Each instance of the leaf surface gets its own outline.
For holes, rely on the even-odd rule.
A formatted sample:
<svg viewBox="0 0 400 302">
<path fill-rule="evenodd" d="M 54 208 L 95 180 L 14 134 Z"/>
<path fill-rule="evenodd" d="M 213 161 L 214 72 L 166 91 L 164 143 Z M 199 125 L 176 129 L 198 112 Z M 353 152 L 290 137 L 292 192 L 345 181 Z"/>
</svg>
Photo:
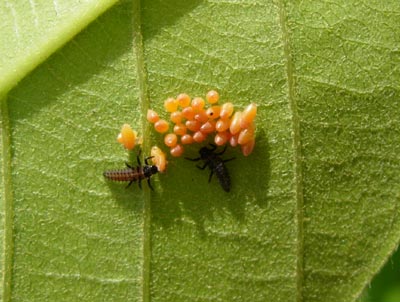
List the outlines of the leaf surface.
<svg viewBox="0 0 400 302">
<path fill-rule="evenodd" d="M 3 301 L 59 301 L 354 301 L 397 245 L 400 231 L 399 208 L 399 153 L 400 7 L 396 1 L 350 3 L 346 2 L 310 1 L 306 3 L 269 1 L 186 1 L 179 3 L 168 1 L 121 2 L 111 9 L 26 77 L 27 72 L 42 61 L 33 48 L 18 52 L 13 40 L 30 45 L 28 37 L 11 38 L 11 46 L 0 50 L 12 62 L 29 61 L 29 69 L 17 64 L 18 77 L 4 71 L 0 91 L 8 94 L 1 103 L 2 183 L 3 261 Z M 144 135 L 144 154 L 155 144 L 162 146 L 162 136 L 155 133 L 145 121 L 146 109 L 152 108 L 162 113 L 164 98 L 186 92 L 193 96 L 204 96 L 209 89 L 218 89 L 223 101 L 232 101 L 238 109 L 253 101 L 258 104 L 256 149 L 250 157 L 244 158 L 237 149 L 229 149 L 224 156 L 237 158 L 227 164 L 232 180 L 232 191 L 227 195 L 214 178 L 208 185 L 208 172 L 197 169 L 194 162 L 170 157 L 167 173 L 151 178 L 156 191 L 150 192 L 144 182 L 142 190 L 104 182 L 103 170 L 123 167 L 126 160 L 135 160 L 135 154 L 128 155 L 114 140 L 120 126 L 127 121 Z M 46 23 L 41 10 L 38 23 L 51 36 L 64 25 L 71 32 L 79 32 L 76 18 L 59 21 L 50 15 Z M 67 41 L 68 36 L 56 47 L 46 49 L 34 31 L 35 45 L 48 54 Z M 187 157 L 196 157 L 198 147 L 192 146 L 186 149 Z M 2 33 L 9 31 L 12 20 L 6 20 Z M 96 9 L 86 3 L 93 17 Z M 2 63 L 2 70 L 10 70 L 10 65 Z M 8 89 L 23 77 L 13 90 Z M 21 25 L 25 34 L 29 28 Z"/>
</svg>

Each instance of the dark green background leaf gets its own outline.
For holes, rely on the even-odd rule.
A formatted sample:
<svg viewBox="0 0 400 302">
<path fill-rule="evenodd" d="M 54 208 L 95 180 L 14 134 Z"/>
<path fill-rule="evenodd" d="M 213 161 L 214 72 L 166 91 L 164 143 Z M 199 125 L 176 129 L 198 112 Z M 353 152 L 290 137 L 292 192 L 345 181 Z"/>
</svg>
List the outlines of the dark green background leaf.
<svg viewBox="0 0 400 302">
<path fill-rule="evenodd" d="M 2 1 L 0 4 L 0 11 L 2 15 L 1 25 L 0 66 L 1 83 L 0 88 L 0 96 L 4 95 L 20 80 L 29 72 L 44 60 L 50 56 L 54 51 L 69 40 L 102 13 L 116 3 L 116 0 L 87 0 L 83 1 L 77 0 L 63 1 L 53 0 L 43 0 L 41 1 Z"/>
<path fill-rule="evenodd" d="M 399 238 L 399 162 L 400 4 L 396 1 L 358 3 L 313 1 L 305 2 L 241 1 L 186 1 L 179 4 L 169 1 L 122 2 L 111 9 L 25 78 L 10 92 L 1 105 L 2 180 L 3 258 L 3 300 L 30 301 L 205 301 L 354 301 L 395 248 Z M 236 150 L 228 150 L 226 156 L 236 156 L 237 160 L 227 163 L 232 179 L 232 192 L 226 195 L 215 180 L 207 185 L 207 173 L 196 169 L 192 162 L 171 158 L 167 173 L 154 178 L 155 192 L 106 183 L 101 175 L 105 169 L 122 167 L 128 156 L 114 140 L 120 126 L 127 121 L 145 135 L 144 150 L 146 155 L 152 144 L 161 145 L 162 137 L 153 132 L 143 117 L 148 107 L 162 112 L 162 101 L 181 92 L 203 97 L 209 89 L 218 89 L 223 101 L 230 100 L 240 109 L 250 102 L 258 103 L 256 150 L 246 159 Z M 42 59 L 15 52 L 11 46 L 0 48 L 2 54 L 9 56 L 7 66 L 24 58 L 34 67 Z M 6 72 L 0 88 L 3 94 L 18 80 Z M 194 146 L 185 151 L 190 157 L 198 152 Z M 73 17 L 69 22 L 76 32 L 79 27 Z M 23 76 L 29 68 L 18 72 Z"/>
</svg>

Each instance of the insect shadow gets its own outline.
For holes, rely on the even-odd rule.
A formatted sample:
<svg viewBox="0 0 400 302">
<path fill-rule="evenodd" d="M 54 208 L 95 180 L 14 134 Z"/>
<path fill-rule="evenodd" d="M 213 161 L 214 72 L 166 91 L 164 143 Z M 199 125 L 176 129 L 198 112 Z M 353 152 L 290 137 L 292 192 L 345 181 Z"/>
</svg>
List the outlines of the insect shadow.
<svg viewBox="0 0 400 302">
<path fill-rule="evenodd" d="M 203 168 L 205 161 L 201 160 L 200 149 L 194 150 L 198 155 L 179 163 L 172 169 L 168 169 L 168 177 L 159 178 L 160 190 L 156 190 L 152 197 L 152 222 L 166 229 L 180 225 L 185 226 L 188 220 L 192 222 L 199 236 L 208 236 L 208 226 L 221 219 L 226 219 L 239 225 L 248 223 L 247 218 L 250 210 L 256 208 L 266 209 L 270 207 L 270 199 L 268 195 L 268 191 L 271 175 L 269 147 L 266 135 L 260 130 L 258 144 L 250 157 L 243 157 L 239 149 L 226 147 L 226 152 L 222 153 L 224 147 L 214 149 L 214 146 L 207 145 L 203 148 L 210 150 L 223 161 L 230 159 L 229 163 L 224 163 L 226 169 L 227 165 L 231 183 L 229 195 L 218 187 L 212 188 L 207 183 L 206 175 L 193 175 L 197 168 L 193 168 L 193 161 L 197 162 L 198 168 Z M 211 181 L 216 182 L 215 178 L 214 171 Z"/>
</svg>

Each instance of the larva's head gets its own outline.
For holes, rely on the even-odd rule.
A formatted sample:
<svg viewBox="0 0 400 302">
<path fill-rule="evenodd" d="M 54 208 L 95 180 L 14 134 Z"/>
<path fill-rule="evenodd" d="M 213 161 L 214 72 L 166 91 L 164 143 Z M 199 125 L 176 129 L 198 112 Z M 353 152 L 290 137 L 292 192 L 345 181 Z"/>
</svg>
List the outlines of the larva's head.
<svg viewBox="0 0 400 302">
<path fill-rule="evenodd" d="M 144 176 L 147 178 L 157 173 L 158 173 L 158 169 L 157 166 L 153 165 L 147 165 L 149 166 L 144 166 L 143 171 Z"/>
<path fill-rule="evenodd" d="M 200 156 L 202 160 L 206 160 L 207 159 L 211 156 L 213 156 L 215 148 L 210 149 L 206 147 L 202 147 L 199 151 Z"/>
</svg>

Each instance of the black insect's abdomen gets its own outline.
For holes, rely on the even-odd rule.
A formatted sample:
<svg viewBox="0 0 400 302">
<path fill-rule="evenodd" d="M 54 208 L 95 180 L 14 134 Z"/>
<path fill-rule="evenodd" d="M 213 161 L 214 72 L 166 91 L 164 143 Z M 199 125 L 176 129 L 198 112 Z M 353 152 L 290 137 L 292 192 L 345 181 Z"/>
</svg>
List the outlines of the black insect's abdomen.
<svg viewBox="0 0 400 302">
<path fill-rule="evenodd" d="M 229 174 L 223 162 L 221 161 L 215 165 L 213 170 L 216 175 L 218 179 L 220 184 L 226 192 L 229 192 L 230 190 L 231 181 L 230 180 Z"/>
<path fill-rule="evenodd" d="M 143 174 L 143 173 L 142 169 L 134 169 L 128 168 L 126 169 L 105 171 L 103 174 L 106 178 L 113 181 L 124 182 L 130 182 L 139 180 L 145 178 Z"/>
</svg>

